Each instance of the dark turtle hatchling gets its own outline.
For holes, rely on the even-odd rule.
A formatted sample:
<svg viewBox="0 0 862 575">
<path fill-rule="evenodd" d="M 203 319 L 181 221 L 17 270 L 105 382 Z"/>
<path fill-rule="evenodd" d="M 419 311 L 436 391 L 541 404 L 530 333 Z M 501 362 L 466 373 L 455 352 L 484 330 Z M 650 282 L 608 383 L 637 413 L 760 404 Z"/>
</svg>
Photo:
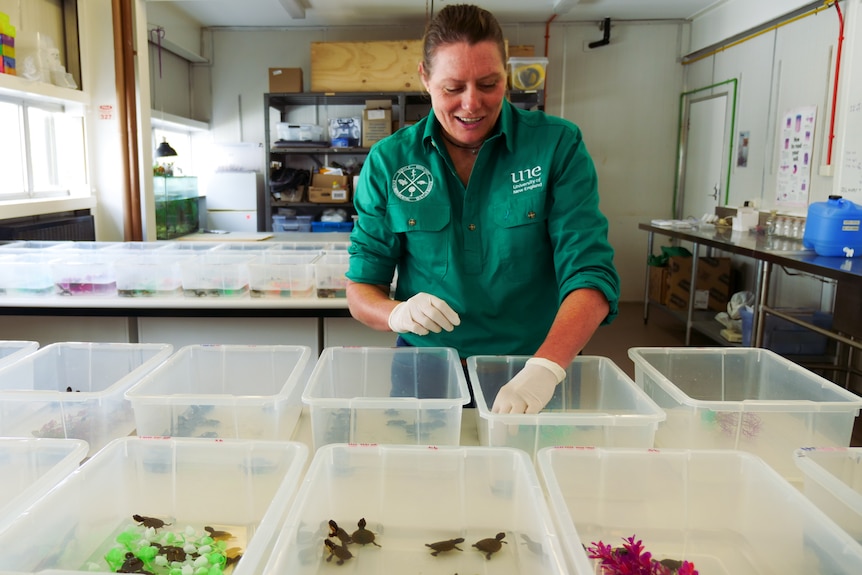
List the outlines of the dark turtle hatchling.
<svg viewBox="0 0 862 575">
<path fill-rule="evenodd" d="M 135 514 L 131 517 L 141 525 L 148 528 L 158 529 L 162 527 L 168 525 L 172 525 L 169 523 L 167 523 L 161 519 Z"/>
<path fill-rule="evenodd" d="M 358 529 L 351 534 L 350 537 L 353 542 L 363 545 L 372 544 L 376 546 L 381 547 L 375 540 L 375 534 L 366 528 L 366 520 L 362 517 L 358 523 Z"/>
<path fill-rule="evenodd" d="M 450 551 L 454 549 L 461 551 L 464 551 L 456 545 L 464 542 L 464 538 L 456 538 L 453 539 L 441 541 L 425 545 L 433 550 L 431 554 L 432 556 L 436 556 L 442 552 Z"/>
<path fill-rule="evenodd" d="M 232 539 L 233 535 L 229 532 L 220 530 L 217 530 L 210 526 L 205 526 L 204 529 L 209 535 L 209 536 L 215 540 L 225 540 Z"/>
<path fill-rule="evenodd" d="M 329 520 L 328 525 L 329 523 L 330 530 L 329 537 L 336 537 L 340 540 L 342 545 L 347 545 L 353 542 L 350 535 L 333 520 Z"/>
<path fill-rule="evenodd" d="M 125 555 L 125 559 L 123 565 L 116 571 L 119 573 L 134 573 L 152 575 L 150 572 L 145 570 L 143 560 L 137 557 L 131 552 L 127 552 Z"/>
<path fill-rule="evenodd" d="M 482 539 L 472 545 L 485 554 L 486 559 L 490 559 L 492 555 L 500 550 L 503 543 L 508 543 L 503 540 L 505 536 L 504 532 L 500 532 L 493 538 Z"/>
<path fill-rule="evenodd" d="M 329 552 L 329 555 L 326 560 L 329 563 L 334 555 L 337 559 L 337 565 L 342 565 L 346 559 L 347 560 L 353 557 L 352 553 L 347 548 L 346 544 L 341 545 L 337 545 L 327 538 L 324 542 Z"/>
</svg>

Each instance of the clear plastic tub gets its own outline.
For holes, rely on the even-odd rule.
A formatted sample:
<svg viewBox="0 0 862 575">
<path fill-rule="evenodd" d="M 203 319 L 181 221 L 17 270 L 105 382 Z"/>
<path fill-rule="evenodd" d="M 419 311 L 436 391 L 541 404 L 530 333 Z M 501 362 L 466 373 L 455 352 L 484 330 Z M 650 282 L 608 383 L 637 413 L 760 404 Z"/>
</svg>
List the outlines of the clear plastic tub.
<svg viewBox="0 0 862 575">
<path fill-rule="evenodd" d="M 548 59 L 544 57 L 510 57 L 508 62 L 511 87 L 515 90 L 533 91 L 543 89 L 545 82 L 545 75 Z"/>
<path fill-rule="evenodd" d="M 29 240 L 21 240 L 5 243 L 0 243 L 0 252 L 32 251 L 46 249 L 67 248 L 72 247 L 73 242 L 65 241 Z"/>
<path fill-rule="evenodd" d="M 67 572 L 114 572 L 118 567 L 109 565 L 106 555 L 123 562 L 125 552 L 148 557 L 143 570 L 156 575 L 167 575 L 171 566 L 161 565 L 169 552 L 177 551 L 186 564 L 195 562 L 180 551 L 162 549 L 163 560 L 156 561 L 154 545 L 138 546 L 143 534 L 165 546 L 172 537 L 174 546 L 200 542 L 209 527 L 219 536 L 198 559 L 210 565 L 216 558 L 209 553 L 232 556 L 243 553 L 239 563 L 257 564 L 284 518 L 297 487 L 308 456 L 306 446 L 292 442 L 123 437 L 112 442 L 45 495 L 0 536 L 0 570 L 29 573 L 60 569 Z M 139 526 L 135 514 L 151 524 L 166 523 L 156 529 Z M 128 547 L 118 542 L 118 538 L 128 541 Z M 195 572 L 190 565 L 185 572 Z"/>
<path fill-rule="evenodd" d="M 299 298 L 311 298 L 314 294 L 314 262 L 320 254 L 308 251 L 287 252 L 285 249 L 262 253 L 248 264 L 249 271 L 250 291 L 252 297 L 265 297 L 278 298 L 282 297 Z"/>
<path fill-rule="evenodd" d="M 855 419 L 862 407 L 862 398 L 769 350 L 754 348 L 630 348 L 629 355 L 635 365 L 635 380 L 667 414 L 667 420 L 659 425 L 654 442 L 657 447 L 704 449 L 738 449 L 751 452 L 761 457 L 787 479 L 797 484 L 802 479 L 794 460 L 794 450 L 803 446 L 848 447 Z"/>
<path fill-rule="evenodd" d="M 260 573 L 332 573 L 344 571 L 359 575 L 383 573 L 471 574 L 478 573 L 566 574 L 562 551 L 534 469 L 525 453 L 516 449 L 479 447 L 357 446 L 329 445 L 316 453 L 269 558 Z M 363 517 L 377 544 L 347 544 L 351 556 L 339 567 L 338 556 L 329 561 L 324 541 L 328 539 L 330 519 L 349 534 L 354 532 Z M 489 557 L 473 545 L 485 539 L 495 540 L 502 533 L 500 549 Z M 435 556 L 429 544 L 461 538 L 464 542 Z M 235 575 L 254 573 L 240 561 Z"/>
<path fill-rule="evenodd" d="M 54 276 L 52 272 L 52 265 L 61 255 L 48 250 L 24 250 L 17 252 L 0 253 L 0 296 L 13 297 L 42 297 L 54 295 L 55 291 Z"/>
<path fill-rule="evenodd" d="M 117 260 L 114 267 L 116 276 L 118 297 L 178 297 L 183 295 L 182 282 L 182 274 L 184 265 L 189 262 L 193 256 L 174 252 L 167 253 L 151 252 L 146 252 Z"/>
<path fill-rule="evenodd" d="M 601 541 L 616 548 L 630 535 L 640 540 L 654 558 L 693 562 L 696 569 L 703 575 L 807 575 L 811 574 L 856 575 L 862 572 L 862 548 L 759 457 L 736 450 L 676 450 L 605 448 L 549 448 L 539 450 L 537 462 L 571 572 L 583 575 L 596 573 L 582 546 Z"/>
<path fill-rule="evenodd" d="M 199 255 L 183 265 L 182 276 L 183 293 L 187 297 L 234 297 L 247 295 L 249 291 L 249 279 L 248 264 L 254 255 L 245 253 L 213 252 Z"/>
<path fill-rule="evenodd" d="M 10 365 L 20 359 L 37 351 L 39 347 L 39 343 L 35 341 L 13 340 L 0 340 L 0 368 Z"/>
<path fill-rule="evenodd" d="M 88 441 L 91 455 L 115 438 L 130 435 L 134 430 L 134 417 L 131 406 L 124 396 L 125 391 L 151 370 L 158 366 L 171 354 L 173 347 L 169 344 L 93 343 L 60 342 L 50 344 L 0 370 L 0 435 L 14 437 L 72 438 Z"/>
<path fill-rule="evenodd" d="M 857 447 L 843 448 L 811 448 L 799 448 L 795 453 L 795 462 L 804 476 L 804 494 L 852 537 L 858 542 L 862 544 L 862 448 Z"/>
<path fill-rule="evenodd" d="M 10 523 L 70 473 L 76 469 L 87 454 L 88 446 L 85 441 L 73 439 L 0 438 L 0 532 L 4 531 Z"/>
<path fill-rule="evenodd" d="M 315 365 L 302 396 L 302 402 L 309 406 L 315 448 L 330 443 L 366 443 L 456 445 L 460 443 L 462 406 L 470 402 L 469 392 L 461 363 L 454 349 L 429 347 L 378 348 L 371 347 L 329 347 L 324 350 Z"/>
<path fill-rule="evenodd" d="M 540 414 L 493 414 L 491 408 L 499 389 L 522 370 L 529 356 L 473 356 L 466 360 L 475 397 L 479 440 L 482 445 L 516 447 L 524 450 L 533 457 L 539 448 L 557 445 L 569 445 L 633 447 L 653 447 L 656 428 L 666 416 L 663 410 L 615 364 L 609 358 L 593 356 L 579 356 L 568 366 L 566 379 L 558 385 L 554 395 Z"/>
<path fill-rule="evenodd" d="M 346 298 L 346 287 L 347 283 L 346 274 L 349 263 L 349 254 L 345 253 L 326 253 L 315 262 L 315 280 L 317 297 L 322 298 Z"/>
<path fill-rule="evenodd" d="M 306 368 L 310 360 L 311 350 L 305 346 L 277 345 L 190 345 L 184 347 L 126 391 L 124 396 L 131 402 L 138 435 L 166 435 L 184 437 L 213 437 L 251 439 L 289 440 L 299 418 L 302 405 L 300 396 L 308 374 Z"/>
<path fill-rule="evenodd" d="M 71 248 L 62 252 L 62 257 L 52 261 L 50 266 L 56 293 L 65 296 L 94 296 L 98 297 L 115 296 L 117 292 L 114 263 L 122 254 L 106 249 L 105 245 L 99 246 L 93 242 L 89 242 L 94 246 L 88 249 L 82 249 L 78 247 Z"/>
</svg>

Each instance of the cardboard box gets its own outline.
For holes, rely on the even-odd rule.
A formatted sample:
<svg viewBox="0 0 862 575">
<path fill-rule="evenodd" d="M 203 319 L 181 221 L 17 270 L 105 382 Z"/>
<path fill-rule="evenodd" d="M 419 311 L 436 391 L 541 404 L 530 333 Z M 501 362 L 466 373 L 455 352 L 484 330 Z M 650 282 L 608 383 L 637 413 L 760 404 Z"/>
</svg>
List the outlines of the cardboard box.
<svg viewBox="0 0 862 575">
<path fill-rule="evenodd" d="M 344 176 L 321 174 L 314 174 L 311 185 L 308 189 L 308 193 L 309 201 L 313 203 L 333 203 L 342 204 L 347 203 L 351 200 L 351 195 L 348 188 L 349 176 Z M 338 182 L 340 190 L 333 194 L 333 182 Z"/>
<path fill-rule="evenodd" d="M 666 305 L 668 289 L 668 267 L 649 266 L 649 299 L 661 304 Z"/>
<path fill-rule="evenodd" d="M 299 93 L 303 92 L 303 77 L 301 68 L 269 68 L 269 93 Z"/>
<path fill-rule="evenodd" d="M 708 257 L 701 257 L 698 261 L 698 270 L 695 295 L 695 309 L 707 309 L 715 311 L 726 311 L 731 292 L 731 260 L 727 257 L 712 258 Z M 691 275 L 692 258 L 674 256 L 669 258 L 668 269 L 668 289 L 666 305 L 671 309 L 682 311 L 687 310 Z"/>
<path fill-rule="evenodd" d="M 362 125 L 362 147 L 370 147 L 379 140 L 381 140 L 392 133 L 392 101 L 387 99 L 385 100 L 366 100 L 366 108 L 363 112 Z"/>
</svg>

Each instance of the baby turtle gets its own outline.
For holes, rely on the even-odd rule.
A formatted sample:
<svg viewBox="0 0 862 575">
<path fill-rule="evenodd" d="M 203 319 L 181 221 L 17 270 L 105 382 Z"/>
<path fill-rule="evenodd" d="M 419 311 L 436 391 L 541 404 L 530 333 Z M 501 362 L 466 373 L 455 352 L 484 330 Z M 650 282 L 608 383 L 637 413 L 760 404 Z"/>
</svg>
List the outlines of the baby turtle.
<svg viewBox="0 0 862 575">
<path fill-rule="evenodd" d="M 151 542 L 151 546 L 158 548 L 157 555 L 162 555 L 170 562 L 180 562 L 185 561 L 187 554 L 185 550 L 181 547 L 173 545 L 162 545 L 156 542 Z"/>
<path fill-rule="evenodd" d="M 242 549 L 239 547 L 232 547 L 225 550 L 225 556 L 226 560 L 224 566 L 225 568 L 229 566 L 238 562 L 242 557 Z"/>
<path fill-rule="evenodd" d="M 225 540 L 233 538 L 233 535 L 229 532 L 225 531 L 217 530 L 210 526 L 205 526 L 204 529 L 214 540 Z"/>
<path fill-rule="evenodd" d="M 338 526 L 334 520 L 329 520 L 328 525 L 329 523 L 330 530 L 329 537 L 337 537 L 341 542 L 341 544 L 345 546 L 353 542 L 351 536 L 342 528 Z"/>
<path fill-rule="evenodd" d="M 436 556 L 442 552 L 450 551 L 454 549 L 461 551 L 464 551 L 456 545 L 464 542 L 464 538 L 456 538 L 453 539 L 441 541 L 425 545 L 433 550 L 431 554 L 432 556 Z"/>
<path fill-rule="evenodd" d="M 130 551 L 125 554 L 125 559 L 123 564 L 117 571 L 117 573 L 135 573 L 153 575 L 144 569 L 144 562 Z"/>
<path fill-rule="evenodd" d="M 158 529 L 162 527 L 172 525 L 169 523 L 167 523 L 161 519 L 135 514 L 131 517 L 141 525 L 148 528 Z"/>
<path fill-rule="evenodd" d="M 376 546 L 381 547 L 375 540 L 375 534 L 366 528 L 366 520 L 362 517 L 357 524 L 359 528 L 350 535 L 352 541 L 364 546 L 370 543 Z"/>
<path fill-rule="evenodd" d="M 475 547 L 482 552 L 485 553 L 486 559 L 490 559 L 492 554 L 498 552 L 501 548 L 503 543 L 508 543 L 503 540 L 505 536 L 505 532 L 500 532 L 493 538 L 489 538 L 483 539 L 473 544 L 473 547 Z"/>
<path fill-rule="evenodd" d="M 347 548 L 346 544 L 341 545 L 337 545 L 327 538 L 324 542 L 329 552 L 329 555 L 325 561 L 330 562 L 333 556 L 337 557 L 337 565 L 342 565 L 345 560 L 352 558 L 352 554 Z"/>
</svg>

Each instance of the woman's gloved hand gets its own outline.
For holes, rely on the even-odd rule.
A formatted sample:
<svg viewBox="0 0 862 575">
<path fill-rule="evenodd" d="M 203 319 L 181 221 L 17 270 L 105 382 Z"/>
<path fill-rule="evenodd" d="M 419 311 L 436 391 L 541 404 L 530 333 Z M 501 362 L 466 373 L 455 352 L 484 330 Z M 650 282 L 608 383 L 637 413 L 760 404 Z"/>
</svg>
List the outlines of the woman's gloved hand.
<svg viewBox="0 0 862 575">
<path fill-rule="evenodd" d="M 460 322 L 460 317 L 445 301 L 428 293 L 420 292 L 405 301 L 399 303 L 391 312 L 388 319 L 388 325 L 393 332 L 400 333 L 410 332 L 421 336 L 426 335 L 430 332 L 438 333 L 444 330 L 451 332 Z"/>
<path fill-rule="evenodd" d="M 524 368 L 499 390 L 492 408 L 492 413 L 509 414 L 535 414 L 540 412 L 547 404 L 553 396 L 557 384 L 564 380 L 567 372 L 555 362 L 542 358 L 533 357 L 527 360 Z"/>
</svg>

